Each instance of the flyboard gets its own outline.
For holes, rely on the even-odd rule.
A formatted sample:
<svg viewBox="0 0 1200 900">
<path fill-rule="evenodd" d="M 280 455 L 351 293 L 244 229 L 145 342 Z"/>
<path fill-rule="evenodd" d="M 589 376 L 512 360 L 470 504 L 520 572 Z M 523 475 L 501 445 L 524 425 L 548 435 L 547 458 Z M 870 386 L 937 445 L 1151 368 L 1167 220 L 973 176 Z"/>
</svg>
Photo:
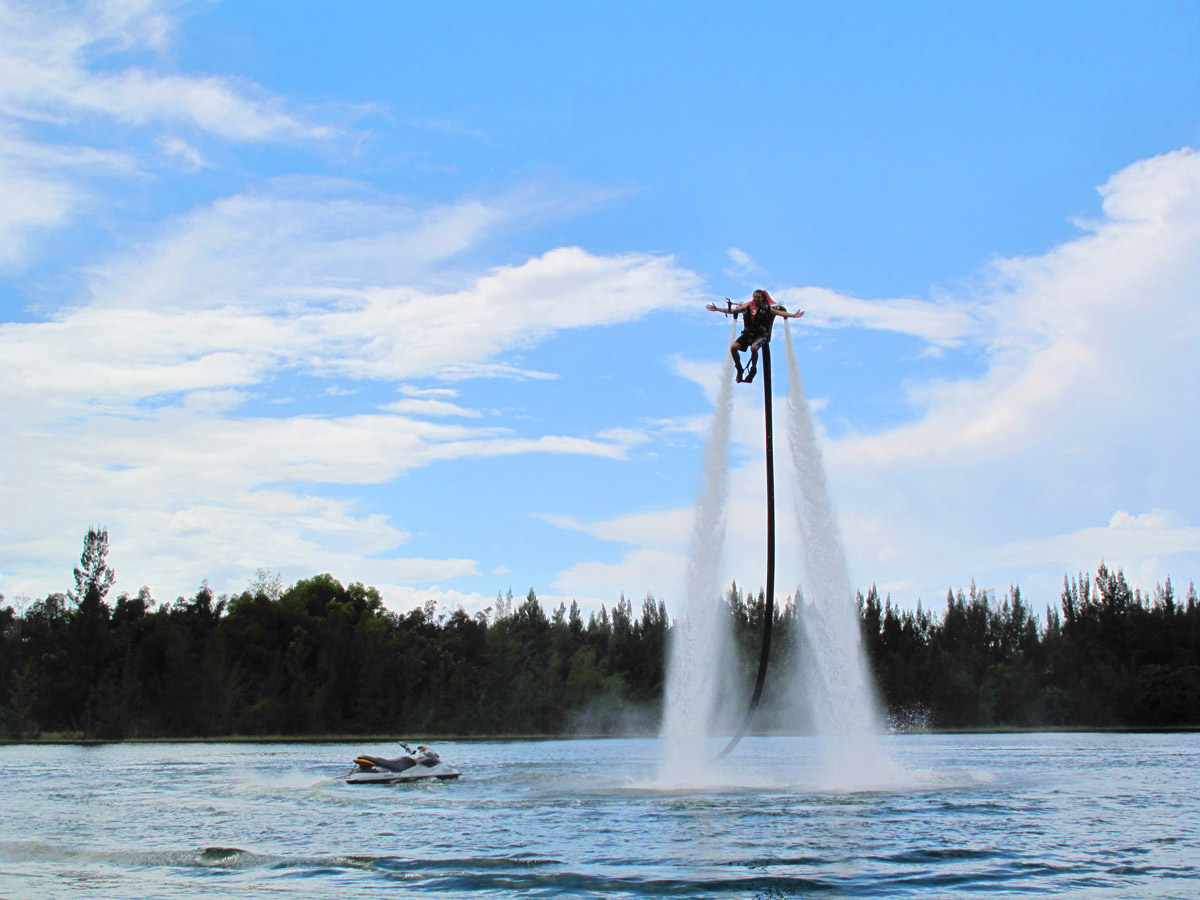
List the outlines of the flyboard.
<svg viewBox="0 0 1200 900">
<path fill-rule="evenodd" d="M 765 439 L 766 510 L 766 579 L 763 635 L 757 676 L 747 712 L 740 725 L 723 749 L 716 756 L 717 761 L 722 759 L 732 751 L 748 731 L 762 695 L 768 665 L 774 616 L 775 532 L 773 451 L 772 392 L 770 345 L 769 338 L 761 347 L 764 403 Z"/>
</svg>

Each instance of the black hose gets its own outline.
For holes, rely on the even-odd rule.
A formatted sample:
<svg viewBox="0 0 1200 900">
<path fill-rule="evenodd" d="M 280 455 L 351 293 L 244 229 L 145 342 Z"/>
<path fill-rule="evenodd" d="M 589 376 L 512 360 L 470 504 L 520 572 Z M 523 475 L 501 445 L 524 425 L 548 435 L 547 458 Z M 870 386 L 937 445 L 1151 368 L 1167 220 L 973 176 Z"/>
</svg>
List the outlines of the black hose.
<svg viewBox="0 0 1200 900">
<path fill-rule="evenodd" d="M 769 658 L 774 615 L 775 533 L 773 456 L 773 434 L 771 372 L 769 344 L 764 344 L 762 348 L 764 403 L 767 517 L 767 565 L 763 636 L 757 677 L 747 713 L 738 729 L 725 746 L 716 756 L 717 761 L 722 759 L 732 751 L 748 731 L 762 694 Z"/>
</svg>

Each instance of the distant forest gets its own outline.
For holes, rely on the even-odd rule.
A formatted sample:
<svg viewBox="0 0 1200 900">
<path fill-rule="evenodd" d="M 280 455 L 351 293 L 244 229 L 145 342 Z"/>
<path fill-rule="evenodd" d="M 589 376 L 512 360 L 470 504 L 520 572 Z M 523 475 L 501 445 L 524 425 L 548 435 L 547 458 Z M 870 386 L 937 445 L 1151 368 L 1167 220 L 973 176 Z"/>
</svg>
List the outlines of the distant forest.
<svg viewBox="0 0 1200 900">
<path fill-rule="evenodd" d="M 321 574 L 286 587 L 266 571 L 241 595 L 216 597 L 205 582 L 193 597 L 157 604 L 146 589 L 107 600 L 113 581 L 106 530 L 96 527 L 87 533 L 73 590 L 13 606 L 0 597 L 0 734 L 17 739 L 51 735 L 103 738 L 287 735 L 472 735 L 654 732 L 659 721 L 671 624 L 664 603 L 648 595 L 637 610 L 625 596 L 584 620 L 575 602 L 546 611 L 532 590 L 518 601 L 510 592 L 481 613 L 439 610 L 432 602 L 404 614 L 386 610 L 376 589 Z M 1096 574 L 1065 578 L 1061 598 L 1039 618 L 1014 586 L 999 602 L 991 590 L 949 591 L 943 612 L 901 610 L 872 588 L 858 599 L 862 639 L 891 723 L 897 728 L 1084 727 L 1168 727 L 1200 725 L 1200 602 L 1193 584 L 1180 600 L 1169 580 L 1147 596 L 1101 563 Z M 724 598 L 738 655 L 726 679 L 731 691 L 747 692 L 757 661 L 766 598 L 745 594 L 734 584 Z M 775 648 L 763 713 L 787 707 L 787 691 L 804 690 L 787 676 L 793 655 L 804 652 L 801 600 L 775 610 Z"/>
</svg>

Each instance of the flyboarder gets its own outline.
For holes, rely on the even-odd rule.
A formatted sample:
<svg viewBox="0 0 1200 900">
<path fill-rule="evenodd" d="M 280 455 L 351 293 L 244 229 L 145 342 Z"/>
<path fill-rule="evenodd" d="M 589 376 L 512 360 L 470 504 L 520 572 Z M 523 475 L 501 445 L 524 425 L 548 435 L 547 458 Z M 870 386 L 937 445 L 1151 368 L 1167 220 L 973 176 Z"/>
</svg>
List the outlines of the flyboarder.
<svg viewBox="0 0 1200 900">
<path fill-rule="evenodd" d="M 797 318 L 803 315 L 803 310 L 791 314 L 781 305 L 774 303 L 766 290 L 755 290 L 750 302 L 734 307 L 727 297 L 725 309 L 710 302 L 705 309 L 728 315 L 743 315 L 744 329 L 737 339 L 729 347 L 737 372 L 737 383 L 751 383 L 756 373 L 759 348 L 769 342 L 774 317 Z M 751 354 L 748 375 L 744 374 L 739 352 L 749 349 Z"/>
</svg>

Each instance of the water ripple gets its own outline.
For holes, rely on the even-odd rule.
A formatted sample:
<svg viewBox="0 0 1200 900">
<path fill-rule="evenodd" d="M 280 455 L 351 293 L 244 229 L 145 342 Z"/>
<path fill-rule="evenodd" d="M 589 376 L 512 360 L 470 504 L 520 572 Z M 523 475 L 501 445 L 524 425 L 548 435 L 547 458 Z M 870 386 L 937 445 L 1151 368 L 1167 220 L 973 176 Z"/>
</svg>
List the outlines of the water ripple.
<svg viewBox="0 0 1200 900">
<path fill-rule="evenodd" d="M 912 736 L 890 739 L 889 750 L 908 771 L 923 773 L 891 791 L 830 792 L 813 773 L 816 750 L 808 739 L 747 738 L 736 752 L 745 782 L 662 788 L 613 774 L 651 769 L 659 751 L 656 741 L 504 742 L 439 746 L 465 774 L 457 783 L 354 789 L 337 780 L 348 754 L 344 745 L 112 745 L 104 747 L 0 747 L 7 778 L 0 780 L 0 896 L 36 900 L 62 897 L 119 900 L 198 897 L 281 898 L 511 897 L 706 898 L 875 897 L 1062 894 L 1092 897 L 1193 898 L 1200 871 L 1199 787 L 1200 735 Z"/>
</svg>

